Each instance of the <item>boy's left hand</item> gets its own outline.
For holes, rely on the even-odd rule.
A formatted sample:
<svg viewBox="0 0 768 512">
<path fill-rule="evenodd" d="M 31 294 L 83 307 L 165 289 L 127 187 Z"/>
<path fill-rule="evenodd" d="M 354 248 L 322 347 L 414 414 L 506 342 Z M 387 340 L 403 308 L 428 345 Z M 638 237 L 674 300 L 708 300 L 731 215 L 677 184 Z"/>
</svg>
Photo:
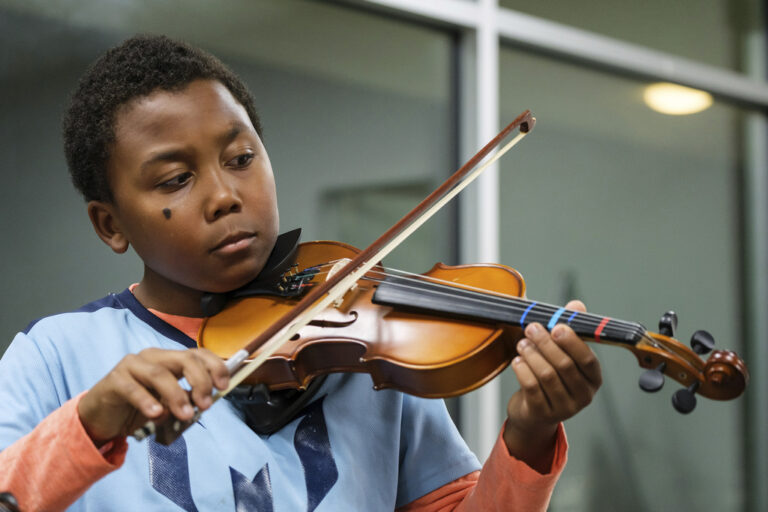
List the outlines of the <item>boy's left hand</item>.
<svg viewBox="0 0 768 512">
<path fill-rule="evenodd" d="M 550 333 L 540 324 L 535 323 L 527 326 L 524 338 L 519 341 L 517 346 L 518 356 L 511 362 L 521 388 L 511 397 L 507 408 L 508 418 L 503 437 L 510 453 L 540 473 L 548 473 L 551 467 L 556 432 L 560 422 L 573 416 L 589 404 L 602 382 L 600 365 L 594 354 L 569 326 L 559 323 Z M 585 305 L 579 301 L 570 301 L 565 308 L 585 312 Z"/>
</svg>

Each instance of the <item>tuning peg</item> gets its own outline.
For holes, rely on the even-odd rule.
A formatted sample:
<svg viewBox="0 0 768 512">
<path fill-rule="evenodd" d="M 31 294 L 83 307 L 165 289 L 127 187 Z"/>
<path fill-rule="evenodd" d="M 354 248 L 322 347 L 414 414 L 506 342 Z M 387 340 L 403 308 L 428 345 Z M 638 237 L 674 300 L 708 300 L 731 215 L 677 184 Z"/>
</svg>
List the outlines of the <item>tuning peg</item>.
<svg viewBox="0 0 768 512">
<path fill-rule="evenodd" d="M 683 414 L 688 414 L 695 408 L 697 401 L 695 396 L 695 392 L 699 386 L 699 382 L 697 381 L 690 386 L 679 390 L 674 393 L 672 397 L 672 404 L 677 411 Z"/>
<path fill-rule="evenodd" d="M 690 344 L 695 353 L 701 355 L 706 354 L 713 350 L 715 343 L 713 336 L 708 332 L 704 330 L 698 330 L 691 336 Z"/>
<path fill-rule="evenodd" d="M 639 379 L 639 387 L 646 392 L 656 392 L 662 388 L 665 380 L 663 372 L 666 367 L 666 363 L 664 361 L 654 369 L 650 369 L 642 373 Z"/>
<path fill-rule="evenodd" d="M 664 335 L 670 337 L 674 337 L 677 328 L 678 320 L 677 314 L 673 311 L 670 310 L 663 314 L 659 322 L 659 332 Z"/>
</svg>

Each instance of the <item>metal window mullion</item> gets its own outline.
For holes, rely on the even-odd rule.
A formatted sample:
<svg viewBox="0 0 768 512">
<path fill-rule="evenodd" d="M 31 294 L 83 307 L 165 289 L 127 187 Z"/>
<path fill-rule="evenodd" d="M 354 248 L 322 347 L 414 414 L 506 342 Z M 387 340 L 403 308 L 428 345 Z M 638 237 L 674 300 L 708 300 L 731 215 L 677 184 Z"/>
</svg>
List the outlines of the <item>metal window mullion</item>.
<svg viewBox="0 0 768 512">
<path fill-rule="evenodd" d="M 461 136 L 464 156 L 472 155 L 499 131 L 499 40 L 494 16 L 498 9 L 497 0 L 479 0 L 478 6 L 480 10 L 475 30 L 465 33 L 460 54 L 462 58 L 461 66 L 464 70 L 461 111 L 463 115 Z M 499 249 L 499 191 L 498 168 L 495 164 L 478 177 L 477 183 L 466 190 L 461 200 L 460 216 L 461 220 L 460 239 L 461 257 L 463 262 L 498 262 L 500 258 Z M 462 434 L 472 450 L 483 460 L 490 454 L 501 426 L 500 396 L 501 388 L 499 379 L 494 379 L 476 391 L 461 397 L 461 426 Z"/>
<path fill-rule="evenodd" d="M 480 0 L 473 2 L 457 0 L 347 0 L 343 3 L 362 5 L 369 9 L 425 23 L 457 29 L 461 34 L 459 45 L 459 66 L 461 70 L 459 115 L 461 119 L 459 130 L 461 154 L 464 159 L 473 154 L 497 133 L 499 126 L 499 35 L 496 26 L 496 17 L 498 10 L 498 0 Z M 499 199 L 497 167 L 490 168 L 460 197 L 459 220 L 459 251 L 462 262 L 495 262 L 499 260 Z M 501 425 L 500 400 L 500 381 L 495 379 L 478 390 L 460 397 L 460 424 L 463 437 L 481 460 L 489 455 Z"/>
<path fill-rule="evenodd" d="M 765 435 L 765 427 L 768 423 L 768 363 L 768 345 L 763 341 L 768 330 L 768 217 L 768 155 L 765 150 L 768 143 L 768 123 L 763 113 L 748 114 L 746 125 L 747 163 L 743 179 L 745 248 L 743 277 L 745 290 L 743 294 L 744 306 L 744 355 L 750 369 L 751 379 L 745 396 L 747 411 L 745 418 L 745 477 L 747 481 L 747 510 L 756 512 L 768 510 L 768 488 L 764 484 L 768 471 L 768 440 Z"/>
<path fill-rule="evenodd" d="M 768 122 L 765 111 L 747 113 L 745 136 L 745 166 L 742 185 L 744 201 L 744 268 L 742 272 L 743 283 L 745 355 L 751 370 L 751 381 L 746 395 L 745 431 L 743 444 L 745 460 L 744 470 L 746 502 L 745 510 L 752 512 L 768 510 L 768 488 L 764 484 L 768 471 L 768 438 L 763 434 L 768 423 L 768 409 L 765 405 L 768 401 L 768 345 L 763 340 L 768 329 L 768 232 Z M 756 78 L 765 79 L 768 75 L 766 56 L 766 34 L 763 30 L 753 32 L 746 38 L 745 59 L 748 71 Z"/>
<path fill-rule="evenodd" d="M 475 30 L 478 23 L 480 9 L 477 3 L 458 0 L 342 0 L 345 3 L 362 5 L 368 8 L 412 19 L 423 21 L 431 24 L 446 25 L 453 28 Z"/>
<path fill-rule="evenodd" d="M 708 91 L 722 98 L 759 108 L 768 107 L 768 83 L 763 76 L 757 78 L 718 67 L 704 64 L 671 54 L 515 11 L 499 7 L 495 1 L 490 9 L 483 0 L 472 2 L 457 0 L 351 0 L 351 2 L 389 13 L 434 24 L 443 25 L 463 30 L 477 30 L 491 10 L 495 28 L 501 40 L 558 56 L 565 57 L 648 79 L 670 81 Z"/>
<path fill-rule="evenodd" d="M 768 106 L 768 83 L 763 79 L 757 79 L 725 69 L 700 63 L 681 57 L 543 19 L 506 9 L 500 8 L 497 14 L 498 31 L 502 40 L 558 56 L 565 57 L 648 79 L 669 81 L 708 91 L 720 97 L 751 106 L 762 108 Z"/>
</svg>

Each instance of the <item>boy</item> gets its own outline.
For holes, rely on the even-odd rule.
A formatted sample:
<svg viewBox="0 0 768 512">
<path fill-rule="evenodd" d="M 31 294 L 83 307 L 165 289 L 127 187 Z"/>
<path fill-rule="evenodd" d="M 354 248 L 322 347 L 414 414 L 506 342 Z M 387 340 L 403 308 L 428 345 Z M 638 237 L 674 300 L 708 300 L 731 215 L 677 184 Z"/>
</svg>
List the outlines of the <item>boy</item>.
<svg viewBox="0 0 768 512">
<path fill-rule="evenodd" d="M 458 435 L 441 401 L 420 399 L 389 390 L 374 392 L 367 374 L 333 374 L 324 379 L 309 402 L 282 428 L 260 436 L 245 423 L 243 411 L 225 399 L 211 405 L 211 391 L 227 387 L 229 377 L 220 358 L 196 346 L 203 293 L 232 291 L 257 277 L 277 238 L 278 216 L 272 172 L 251 97 L 237 78 L 211 55 L 162 37 L 136 37 L 107 52 L 84 76 L 64 122 L 65 148 L 74 183 L 88 202 L 87 212 L 98 236 L 117 254 L 132 245 L 145 264 L 140 283 L 73 312 L 42 319 L 16 337 L 0 363 L 0 490 L 12 491 L 23 510 L 259 510 L 544 510 L 565 460 L 566 443 L 560 422 L 586 406 L 601 383 L 599 364 L 590 350 L 566 325 L 556 326 L 551 337 L 538 323 L 528 327 L 512 366 L 522 386 L 508 404 L 508 421 L 483 471 Z M 125 438 L 148 420 L 172 414 L 183 420 L 193 417 L 193 405 L 208 411 L 171 446 Z M 189 394 L 179 385 L 181 376 L 192 388 Z"/>
</svg>

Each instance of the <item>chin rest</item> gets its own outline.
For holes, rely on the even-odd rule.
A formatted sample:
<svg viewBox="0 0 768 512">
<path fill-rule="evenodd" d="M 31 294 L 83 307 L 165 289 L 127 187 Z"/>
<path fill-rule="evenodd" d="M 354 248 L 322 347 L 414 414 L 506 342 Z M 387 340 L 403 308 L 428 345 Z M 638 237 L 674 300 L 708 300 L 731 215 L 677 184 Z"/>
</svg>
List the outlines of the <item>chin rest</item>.
<svg viewBox="0 0 768 512">
<path fill-rule="evenodd" d="M 290 390 L 271 391 L 263 384 L 255 385 L 239 386 L 232 390 L 225 398 L 231 402 L 239 411 L 243 413 L 246 424 L 255 432 L 260 435 L 269 435 L 281 429 L 295 418 L 316 394 L 327 376 L 321 376 L 314 379 L 304 391 L 298 390 Z"/>
<path fill-rule="evenodd" d="M 227 293 L 204 293 L 201 299 L 201 308 L 205 317 L 213 316 L 223 310 L 227 303 L 231 300 L 239 298 L 260 295 L 283 296 L 292 296 L 298 294 L 299 288 L 279 287 L 282 277 L 290 268 L 295 261 L 301 233 L 301 227 L 278 236 L 272 251 L 263 269 L 256 278 L 242 287 Z"/>
</svg>

